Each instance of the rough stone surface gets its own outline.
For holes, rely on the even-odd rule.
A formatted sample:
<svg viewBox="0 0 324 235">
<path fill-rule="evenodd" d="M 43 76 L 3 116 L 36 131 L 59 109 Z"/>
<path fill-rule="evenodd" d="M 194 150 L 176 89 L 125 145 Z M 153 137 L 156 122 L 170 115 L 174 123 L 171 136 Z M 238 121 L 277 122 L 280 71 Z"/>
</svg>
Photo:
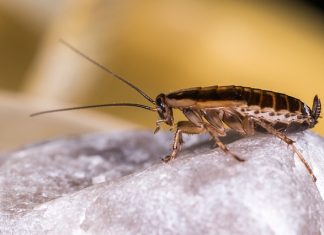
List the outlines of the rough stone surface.
<svg viewBox="0 0 324 235">
<path fill-rule="evenodd" d="M 169 164 L 162 163 L 159 159 L 168 153 L 172 137 L 169 133 L 153 135 L 145 132 L 133 132 L 110 135 L 98 134 L 50 141 L 31 146 L 0 156 L 0 234 L 235 234 L 324 234 L 324 139 L 310 132 L 299 133 L 290 137 L 297 141 L 297 146 L 311 165 L 318 180 L 315 185 L 304 167 L 285 144 L 270 135 L 261 135 L 240 139 L 233 134 L 224 140 L 231 150 L 247 160 L 242 164 L 225 155 L 218 149 L 213 149 L 206 136 L 194 136 L 185 138 L 185 147 L 177 159 Z"/>
</svg>

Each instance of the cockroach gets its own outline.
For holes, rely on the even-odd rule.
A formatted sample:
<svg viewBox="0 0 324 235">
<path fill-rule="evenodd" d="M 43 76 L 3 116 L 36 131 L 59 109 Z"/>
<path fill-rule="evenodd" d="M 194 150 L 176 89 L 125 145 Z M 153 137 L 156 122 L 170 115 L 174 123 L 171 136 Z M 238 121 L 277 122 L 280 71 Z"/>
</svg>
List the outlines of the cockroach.
<svg viewBox="0 0 324 235">
<path fill-rule="evenodd" d="M 298 99 L 285 94 L 266 90 L 240 86 L 221 86 L 199 87 L 180 90 L 166 94 L 162 93 L 157 96 L 155 100 L 148 95 L 136 86 L 78 50 L 67 42 L 61 40 L 62 43 L 81 56 L 117 79 L 134 89 L 153 105 L 153 107 L 141 104 L 133 103 L 115 103 L 84 106 L 43 111 L 30 115 L 35 116 L 48 113 L 99 107 L 124 106 L 131 106 L 157 112 L 159 118 L 156 122 L 156 128 L 154 133 L 158 132 L 162 123 L 170 126 L 174 125 L 173 109 L 177 109 L 181 111 L 187 119 L 186 121 L 180 121 L 175 124 L 175 132 L 171 154 L 161 159 L 166 163 L 176 158 L 183 142 L 182 138 L 182 134 L 198 134 L 206 132 L 210 135 L 220 149 L 238 161 L 245 161 L 229 150 L 219 137 L 224 136 L 229 128 L 243 135 L 253 135 L 255 130 L 269 133 L 273 135 L 287 143 L 305 166 L 309 174 L 315 183 L 316 178 L 310 166 L 302 155 L 295 146 L 293 140 L 286 136 L 287 133 L 299 132 L 313 127 L 317 124 L 321 111 L 321 102 L 317 95 L 314 97 L 312 109 L 303 102 Z"/>
</svg>

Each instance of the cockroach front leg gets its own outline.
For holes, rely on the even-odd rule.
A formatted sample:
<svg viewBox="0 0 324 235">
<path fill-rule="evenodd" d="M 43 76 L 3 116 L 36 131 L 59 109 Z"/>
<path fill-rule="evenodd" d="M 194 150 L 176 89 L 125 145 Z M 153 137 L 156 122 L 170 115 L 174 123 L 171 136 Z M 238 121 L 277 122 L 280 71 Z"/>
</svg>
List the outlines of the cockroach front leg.
<svg viewBox="0 0 324 235">
<path fill-rule="evenodd" d="M 158 131 L 159 133 L 160 128 L 161 130 L 160 124 L 166 121 L 167 120 L 157 120 L 156 123 L 156 130 L 155 128 L 154 133 L 155 135 Z"/>
<path fill-rule="evenodd" d="M 296 152 L 296 154 L 302 163 L 303 163 L 307 170 L 309 174 L 312 178 L 315 183 L 317 180 L 310 166 L 306 160 L 303 156 L 297 149 L 294 144 L 294 141 L 289 138 L 283 133 L 278 131 L 269 124 L 262 120 L 254 117 L 250 117 L 254 122 L 263 128 L 271 134 L 275 135 L 278 138 L 282 140 L 288 144 L 292 149 L 295 154 Z"/>
<path fill-rule="evenodd" d="M 181 121 L 177 123 L 177 127 L 175 133 L 174 140 L 172 146 L 172 150 L 171 154 L 167 156 L 162 159 L 163 162 L 168 162 L 176 157 L 178 153 L 181 149 L 181 144 L 183 143 L 182 134 L 182 133 L 189 134 L 199 134 L 205 131 L 204 127 L 202 125 L 201 127 L 199 126 L 194 125 L 192 122 L 188 121 Z"/>
</svg>

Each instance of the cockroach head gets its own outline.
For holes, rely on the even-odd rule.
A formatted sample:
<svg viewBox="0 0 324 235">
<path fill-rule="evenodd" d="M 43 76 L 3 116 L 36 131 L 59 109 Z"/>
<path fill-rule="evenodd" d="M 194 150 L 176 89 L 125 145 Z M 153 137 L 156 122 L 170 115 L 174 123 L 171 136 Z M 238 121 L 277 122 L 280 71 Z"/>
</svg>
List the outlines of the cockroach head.
<svg viewBox="0 0 324 235">
<path fill-rule="evenodd" d="M 166 99 L 165 94 L 161 94 L 157 96 L 155 102 L 158 114 L 161 119 L 162 120 L 168 125 L 172 126 L 173 124 L 173 113 L 172 108 L 169 107 L 166 103 Z"/>
</svg>

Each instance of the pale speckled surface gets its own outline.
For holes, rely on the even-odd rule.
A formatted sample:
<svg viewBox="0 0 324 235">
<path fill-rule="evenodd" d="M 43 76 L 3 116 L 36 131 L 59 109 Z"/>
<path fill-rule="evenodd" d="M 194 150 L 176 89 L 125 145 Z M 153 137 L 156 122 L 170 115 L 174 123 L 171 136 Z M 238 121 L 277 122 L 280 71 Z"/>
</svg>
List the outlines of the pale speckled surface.
<svg viewBox="0 0 324 235">
<path fill-rule="evenodd" d="M 171 134 L 134 133 L 109 135 L 96 134 L 73 138 L 50 141 L 31 146 L 0 156 L 0 234 L 234 234 L 320 234 L 324 226 L 324 139 L 310 132 L 300 133 L 291 137 L 297 141 L 297 145 L 313 168 L 318 180 L 315 185 L 298 159 L 294 163 L 291 151 L 284 144 L 270 135 L 261 135 L 237 140 L 236 136 L 231 136 L 225 140 L 231 149 L 248 161 L 240 163 L 226 156 L 218 149 L 211 149 L 206 137 L 194 136 L 185 139 L 185 147 L 179 158 L 169 164 L 162 164 L 159 159 L 169 152 Z"/>
</svg>

